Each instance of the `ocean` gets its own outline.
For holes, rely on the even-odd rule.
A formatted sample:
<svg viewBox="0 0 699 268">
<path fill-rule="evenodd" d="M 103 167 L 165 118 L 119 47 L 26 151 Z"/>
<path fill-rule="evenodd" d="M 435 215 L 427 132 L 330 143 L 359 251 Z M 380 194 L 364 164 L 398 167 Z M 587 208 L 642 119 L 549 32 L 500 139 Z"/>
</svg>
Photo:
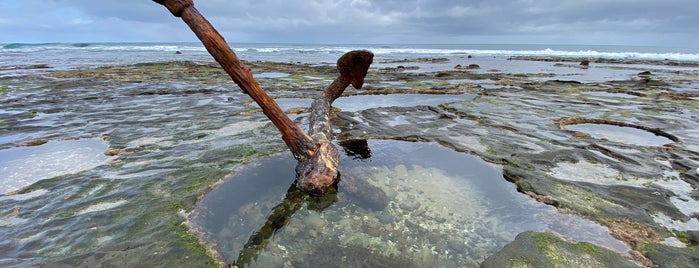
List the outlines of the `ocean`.
<svg viewBox="0 0 699 268">
<path fill-rule="evenodd" d="M 550 56 L 619 59 L 694 61 L 699 61 L 699 48 L 680 48 L 637 46 L 564 45 L 516 45 L 494 44 L 454 45 L 353 44 L 344 45 L 308 44 L 235 43 L 230 45 L 241 60 L 256 61 L 296 62 L 311 63 L 334 63 L 339 56 L 348 51 L 358 49 L 367 49 L 375 54 L 375 62 L 387 61 L 408 58 L 464 58 L 468 56 L 501 60 L 514 56 Z M 211 57 L 200 42 L 179 42 L 177 43 L 52 43 L 32 44 L 18 43 L 0 44 L 0 70 L 14 69 L 20 66 L 44 64 L 53 69 L 77 68 L 110 65 L 132 64 L 142 62 L 166 61 L 173 60 L 211 61 Z"/>
</svg>

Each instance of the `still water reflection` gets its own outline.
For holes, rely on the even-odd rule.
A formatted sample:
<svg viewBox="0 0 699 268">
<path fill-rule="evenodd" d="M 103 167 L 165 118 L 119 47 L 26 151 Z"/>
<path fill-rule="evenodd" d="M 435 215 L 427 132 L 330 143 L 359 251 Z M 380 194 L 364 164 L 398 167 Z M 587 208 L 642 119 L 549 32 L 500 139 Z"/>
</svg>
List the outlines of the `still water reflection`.
<svg viewBox="0 0 699 268">
<path fill-rule="evenodd" d="M 623 244 L 609 236 L 606 229 L 592 222 L 558 212 L 554 209 L 517 192 L 514 186 L 503 179 L 502 168 L 470 155 L 453 151 L 435 144 L 380 140 L 368 142 L 369 153 L 359 154 L 355 152 L 341 160 L 341 178 L 336 191 L 322 198 L 303 195 L 293 187 L 295 161 L 288 155 L 271 157 L 246 166 L 204 197 L 193 212 L 191 224 L 220 255 L 225 262 L 247 267 L 280 267 L 286 265 L 298 267 L 477 267 L 481 261 L 513 240 L 518 233 L 528 230 L 551 230 L 573 239 L 589 241 L 623 252 L 628 250 Z"/>
</svg>

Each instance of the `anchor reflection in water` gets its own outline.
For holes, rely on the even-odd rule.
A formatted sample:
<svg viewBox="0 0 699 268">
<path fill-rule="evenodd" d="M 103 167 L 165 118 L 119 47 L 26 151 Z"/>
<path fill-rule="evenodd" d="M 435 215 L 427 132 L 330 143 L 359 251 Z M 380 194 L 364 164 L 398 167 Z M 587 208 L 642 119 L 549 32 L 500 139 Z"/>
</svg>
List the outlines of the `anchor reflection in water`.
<svg viewBox="0 0 699 268">
<path fill-rule="evenodd" d="M 287 224 L 295 213 L 306 204 L 309 210 L 320 212 L 337 202 L 337 187 L 340 181 L 339 176 L 336 183 L 324 196 L 314 196 L 304 193 L 295 186 L 295 182 L 290 186 L 283 200 L 276 206 L 272 210 L 264 225 L 257 231 L 253 233 L 246 243 L 233 264 L 229 264 L 228 267 L 244 267 L 257 260 L 258 255 L 263 252 L 274 235 Z M 371 157 L 371 152 L 365 139 L 349 140 L 340 143 L 347 155 L 356 159 L 366 159 Z M 356 180 L 352 177 L 348 177 L 348 180 Z M 351 195 L 352 189 L 347 189 Z"/>
<path fill-rule="evenodd" d="M 244 246 L 234 264 L 228 267 L 243 267 L 257 260 L 257 256 L 265 249 L 271 238 L 273 238 L 277 231 L 284 227 L 290 220 L 293 214 L 306 204 L 308 209 L 320 212 L 332 205 L 337 201 L 337 184 L 329 190 L 327 194 L 322 196 L 311 196 L 300 191 L 293 183 L 289 188 L 283 200 L 276 206 L 272 210 L 264 225 L 257 231 L 252 234 L 248 241 Z"/>
</svg>

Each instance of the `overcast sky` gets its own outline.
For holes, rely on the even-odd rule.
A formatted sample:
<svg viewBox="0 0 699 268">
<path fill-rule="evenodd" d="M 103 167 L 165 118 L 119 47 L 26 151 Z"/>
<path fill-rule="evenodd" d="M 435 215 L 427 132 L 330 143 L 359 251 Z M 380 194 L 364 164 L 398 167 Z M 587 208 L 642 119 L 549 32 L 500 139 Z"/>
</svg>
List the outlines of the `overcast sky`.
<svg viewBox="0 0 699 268">
<path fill-rule="evenodd" d="M 699 2 L 695 0 L 519 0 L 515 1 L 483 0 L 462 1 L 452 0 L 389 0 L 381 1 L 359 0 L 195 0 L 195 5 L 230 42 L 338 43 L 471 44 L 589 44 L 612 45 L 649 45 L 690 48 L 699 48 Z M 197 41 L 195 37 L 181 20 L 172 16 L 165 8 L 149 0 L 0 0 L 0 43 L 35 42 Z"/>
</svg>

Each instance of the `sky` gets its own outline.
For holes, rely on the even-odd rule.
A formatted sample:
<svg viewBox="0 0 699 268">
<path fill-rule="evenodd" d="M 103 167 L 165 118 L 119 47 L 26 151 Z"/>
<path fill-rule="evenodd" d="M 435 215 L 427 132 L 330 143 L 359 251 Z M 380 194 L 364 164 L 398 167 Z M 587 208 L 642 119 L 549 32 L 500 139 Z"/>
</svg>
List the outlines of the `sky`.
<svg viewBox="0 0 699 268">
<path fill-rule="evenodd" d="M 443 0 L 194 0 L 195 6 L 229 42 L 313 43 L 328 44 L 569 44 L 658 46 L 688 48 L 699 48 L 699 5 L 696 0 L 477 0 L 467 1 Z M 173 16 L 162 6 L 150 0 L 0 0 L 0 43 L 93 42 L 164 42 L 197 41 L 196 37 L 180 19 Z"/>
</svg>

